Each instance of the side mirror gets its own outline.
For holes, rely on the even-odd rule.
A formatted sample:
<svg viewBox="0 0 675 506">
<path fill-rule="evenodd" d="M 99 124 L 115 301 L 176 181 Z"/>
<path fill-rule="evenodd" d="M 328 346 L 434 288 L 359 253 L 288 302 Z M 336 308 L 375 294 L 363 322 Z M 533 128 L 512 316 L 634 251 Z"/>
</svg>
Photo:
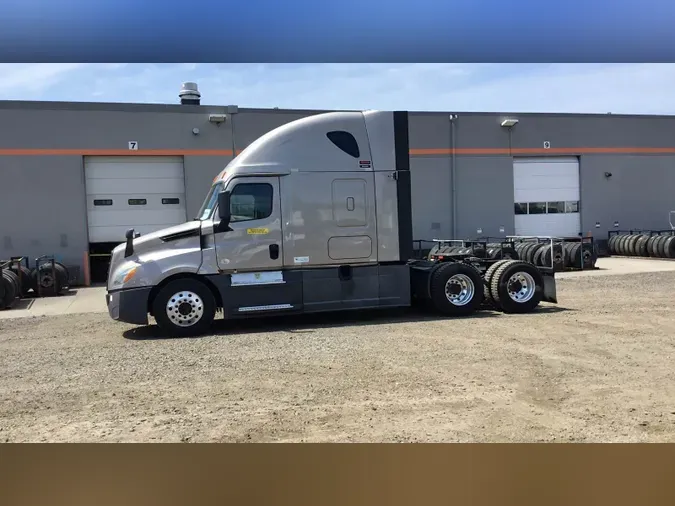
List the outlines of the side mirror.
<svg viewBox="0 0 675 506">
<path fill-rule="evenodd" d="M 230 200 L 230 192 L 227 191 L 219 193 L 218 198 L 218 209 L 219 217 L 221 221 L 221 226 L 225 226 L 228 225 L 231 219 Z"/>
</svg>

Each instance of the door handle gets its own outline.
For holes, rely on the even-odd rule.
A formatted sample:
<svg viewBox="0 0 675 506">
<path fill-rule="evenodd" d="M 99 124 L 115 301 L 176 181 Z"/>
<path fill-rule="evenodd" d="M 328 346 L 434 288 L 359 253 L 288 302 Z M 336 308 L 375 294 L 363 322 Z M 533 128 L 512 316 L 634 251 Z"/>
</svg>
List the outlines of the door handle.
<svg viewBox="0 0 675 506">
<path fill-rule="evenodd" d="M 279 245 L 277 244 L 272 244 L 269 246 L 269 250 L 270 258 L 274 260 L 275 260 L 279 258 Z"/>
</svg>

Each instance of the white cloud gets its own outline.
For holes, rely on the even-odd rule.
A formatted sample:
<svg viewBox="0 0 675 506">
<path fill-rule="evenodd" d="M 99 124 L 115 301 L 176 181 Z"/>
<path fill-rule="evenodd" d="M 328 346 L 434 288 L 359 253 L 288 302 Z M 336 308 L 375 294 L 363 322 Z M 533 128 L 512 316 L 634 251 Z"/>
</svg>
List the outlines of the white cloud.
<svg viewBox="0 0 675 506">
<path fill-rule="evenodd" d="M 279 64 L 189 64 L 0 64 L 0 99 L 106 101 L 177 103 L 180 82 L 191 80 L 198 82 L 205 104 L 235 104 L 246 107 L 385 109 L 468 111 L 661 113 L 675 113 L 675 64 L 530 64 Z"/>
<path fill-rule="evenodd" d="M 32 96 L 46 91 L 60 81 L 64 79 L 75 70 L 82 68 L 84 64 L 71 63 L 27 64 L 0 64 L 0 97 L 6 96 L 10 98 L 20 99 L 23 96 Z"/>
</svg>

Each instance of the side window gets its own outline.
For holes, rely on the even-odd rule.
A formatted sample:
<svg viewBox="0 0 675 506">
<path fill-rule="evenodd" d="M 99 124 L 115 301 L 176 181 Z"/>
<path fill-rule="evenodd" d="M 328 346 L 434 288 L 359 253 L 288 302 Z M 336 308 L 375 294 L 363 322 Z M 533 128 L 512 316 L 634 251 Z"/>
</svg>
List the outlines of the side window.
<svg viewBox="0 0 675 506">
<path fill-rule="evenodd" d="M 514 206 L 515 214 L 518 215 L 523 215 L 528 213 L 528 203 L 515 203 Z"/>
<path fill-rule="evenodd" d="M 236 185 L 232 191 L 230 199 L 231 219 L 232 222 L 237 222 L 262 219 L 269 217 L 272 213 L 273 206 L 273 188 L 270 184 L 264 183 L 242 183 Z"/>
<path fill-rule="evenodd" d="M 328 138 L 333 144 L 346 153 L 355 158 L 360 158 L 360 150 L 357 141 L 351 133 L 344 131 L 331 131 L 326 134 Z"/>
</svg>

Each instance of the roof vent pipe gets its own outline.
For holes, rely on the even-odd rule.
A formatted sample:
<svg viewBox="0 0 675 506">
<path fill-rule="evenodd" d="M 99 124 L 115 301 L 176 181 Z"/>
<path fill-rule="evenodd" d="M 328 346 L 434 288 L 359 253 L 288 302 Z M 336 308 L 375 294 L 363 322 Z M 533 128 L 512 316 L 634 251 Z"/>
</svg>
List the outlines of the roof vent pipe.
<svg viewBox="0 0 675 506">
<path fill-rule="evenodd" d="M 184 82 L 181 87 L 179 94 L 181 104 L 186 105 L 200 105 L 201 93 L 199 92 L 197 83 L 191 82 Z"/>
</svg>

